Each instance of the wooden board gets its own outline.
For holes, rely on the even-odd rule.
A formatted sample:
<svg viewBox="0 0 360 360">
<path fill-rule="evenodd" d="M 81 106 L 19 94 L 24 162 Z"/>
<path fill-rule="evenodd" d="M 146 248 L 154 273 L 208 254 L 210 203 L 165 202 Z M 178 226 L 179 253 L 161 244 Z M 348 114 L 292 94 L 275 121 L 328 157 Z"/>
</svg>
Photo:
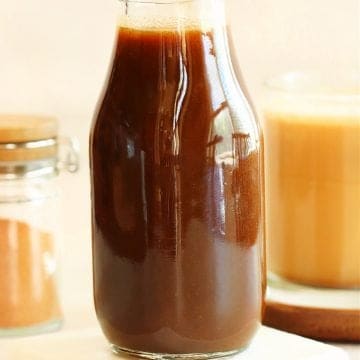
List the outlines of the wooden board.
<svg viewBox="0 0 360 360">
<path fill-rule="evenodd" d="M 330 341 L 355 342 L 360 342 L 360 313 L 358 310 L 334 309 L 325 309 L 310 307 L 303 307 L 280 303 L 267 300 L 264 320 L 264 324 L 285 331 L 319 340 Z"/>
<path fill-rule="evenodd" d="M 353 342 L 360 342 L 360 291 L 355 289 L 330 289 L 310 287 L 302 285 L 291 283 L 277 277 L 273 276 L 269 277 L 264 324 L 278 329 L 319 340 L 330 341 Z"/>
</svg>

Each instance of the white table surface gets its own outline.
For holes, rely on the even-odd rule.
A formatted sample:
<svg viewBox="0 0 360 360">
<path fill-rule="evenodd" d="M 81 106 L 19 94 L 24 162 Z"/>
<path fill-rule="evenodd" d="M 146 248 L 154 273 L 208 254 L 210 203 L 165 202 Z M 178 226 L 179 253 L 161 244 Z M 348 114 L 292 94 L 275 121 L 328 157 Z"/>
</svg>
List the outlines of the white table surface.
<svg viewBox="0 0 360 360">
<path fill-rule="evenodd" d="M 3 360 L 61 360 L 65 359 L 84 360 L 131 360 L 131 358 L 123 354 L 116 356 L 111 353 L 109 346 L 98 327 L 72 331 L 65 331 L 40 337 L 36 337 L 19 340 L 9 341 L 0 347 L 0 358 Z M 281 332 L 270 328 L 262 327 L 254 339 L 251 345 L 243 351 L 226 359 L 233 360 L 331 360 L 348 360 L 348 356 L 343 350 L 338 348 L 299 337 L 294 335 Z"/>
</svg>

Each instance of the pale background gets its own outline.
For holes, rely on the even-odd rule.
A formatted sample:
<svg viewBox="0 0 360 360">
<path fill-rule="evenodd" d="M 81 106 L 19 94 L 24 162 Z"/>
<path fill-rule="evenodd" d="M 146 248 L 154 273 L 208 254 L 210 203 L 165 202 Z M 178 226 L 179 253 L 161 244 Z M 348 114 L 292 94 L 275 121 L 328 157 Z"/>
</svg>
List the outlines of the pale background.
<svg viewBox="0 0 360 360">
<path fill-rule="evenodd" d="M 45 112 L 58 115 L 63 123 L 63 129 L 75 135 L 86 131 L 104 80 L 111 52 L 118 5 L 118 0 L 0 0 L 0 111 Z M 352 68 L 360 66 L 360 0 L 227 0 L 228 8 L 239 61 L 255 104 L 259 107 L 260 88 L 264 78 L 283 71 L 314 68 L 335 71 L 339 68 Z"/>
<path fill-rule="evenodd" d="M 64 271 L 63 294 L 67 324 L 73 328 L 95 323 L 92 307 L 91 278 L 90 214 L 87 155 L 87 137 L 91 118 L 105 78 L 113 44 L 118 6 L 117 0 L 0 0 L 0 112 L 31 112 L 55 115 L 59 118 L 63 133 L 76 136 L 80 139 L 82 168 L 80 174 L 73 176 L 63 176 L 62 184 L 65 195 L 65 211 L 63 267 Z M 360 68 L 360 0 L 227 0 L 237 54 L 245 79 L 258 112 L 261 112 L 261 84 L 266 77 L 289 70 L 306 69 L 321 69 L 335 72 L 339 69 Z"/>
</svg>

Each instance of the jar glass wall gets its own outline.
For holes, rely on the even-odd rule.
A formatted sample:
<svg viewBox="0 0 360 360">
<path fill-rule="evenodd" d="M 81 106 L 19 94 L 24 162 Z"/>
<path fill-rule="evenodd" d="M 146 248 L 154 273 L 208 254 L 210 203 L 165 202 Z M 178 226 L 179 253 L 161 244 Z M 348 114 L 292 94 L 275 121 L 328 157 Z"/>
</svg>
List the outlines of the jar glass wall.
<svg viewBox="0 0 360 360">
<path fill-rule="evenodd" d="M 60 190 L 58 184 L 59 168 L 68 168 L 76 172 L 77 157 L 75 148 L 67 141 L 60 141 L 57 135 L 57 125 L 55 119 L 34 116 L 12 115 L 0 115 L 0 281 L 0 336 L 20 336 L 56 330 L 61 326 L 62 318 L 59 289 L 59 257 L 61 238 Z M 64 160 L 58 156 L 62 147 L 62 157 L 65 153 Z"/>
<path fill-rule="evenodd" d="M 2 255 L 0 262 L 0 286 L 2 295 L 0 299 L 0 335 L 21 335 L 57 329 L 61 325 L 62 315 L 59 301 L 57 272 L 58 268 L 59 224 L 60 213 L 59 208 L 58 190 L 55 184 L 56 178 L 41 177 L 33 179 L 22 179 L 10 181 L 0 179 L 0 251 Z"/>
<path fill-rule="evenodd" d="M 266 205 L 266 227 L 270 276 L 269 296 L 274 301 L 310 308 L 348 310 L 354 310 L 354 324 L 360 313 L 360 265 L 359 260 L 360 242 L 360 77 L 358 73 L 342 73 L 334 71 L 333 75 L 324 75 L 315 72 L 287 74 L 267 81 L 267 98 L 264 113 Z M 323 338 L 330 337 L 331 329 L 324 329 Z"/>
</svg>

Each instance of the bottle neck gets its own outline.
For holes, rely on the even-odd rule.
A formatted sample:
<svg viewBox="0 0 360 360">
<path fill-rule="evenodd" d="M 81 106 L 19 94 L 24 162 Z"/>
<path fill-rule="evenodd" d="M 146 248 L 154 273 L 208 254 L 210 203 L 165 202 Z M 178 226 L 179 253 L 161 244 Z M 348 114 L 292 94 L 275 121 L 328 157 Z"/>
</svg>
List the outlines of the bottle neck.
<svg viewBox="0 0 360 360">
<path fill-rule="evenodd" d="M 156 0 L 152 1 L 146 0 L 120 0 L 121 6 L 119 22 L 119 26 L 131 28 L 150 29 L 174 29 L 181 30 L 185 28 L 194 28 L 206 30 L 210 30 L 220 26 L 225 26 L 225 21 L 223 0 Z"/>
<path fill-rule="evenodd" d="M 119 27 L 144 31 L 151 30 L 159 34 L 169 30 L 181 45 L 182 50 L 181 59 L 186 59 L 187 46 L 185 33 L 189 30 L 196 30 L 208 35 L 204 37 L 210 39 L 212 50 L 216 56 L 217 75 L 223 87 L 235 131 L 242 133 L 258 132 L 254 127 L 256 122 L 246 97 L 236 78 L 230 52 L 225 11 L 224 0 L 121 0 L 121 15 L 119 21 Z M 116 83 L 117 76 L 121 77 L 124 71 L 121 66 L 117 66 L 114 72 L 112 82 Z M 117 61 L 121 62 L 124 52 L 118 50 L 124 49 L 123 42 L 119 37 L 118 44 L 123 44 L 118 48 Z M 161 57 L 166 52 L 162 48 Z M 166 47 L 166 40 L 161 46 Z M 117 75 L 116 70 L 122 69 Z M 139 36 L 135 32 L 132 36 Z M 188 62 L 189 67 L 194 66 Z M 243 105 L 238 106 L 239 102 Z"/>
</svg>

